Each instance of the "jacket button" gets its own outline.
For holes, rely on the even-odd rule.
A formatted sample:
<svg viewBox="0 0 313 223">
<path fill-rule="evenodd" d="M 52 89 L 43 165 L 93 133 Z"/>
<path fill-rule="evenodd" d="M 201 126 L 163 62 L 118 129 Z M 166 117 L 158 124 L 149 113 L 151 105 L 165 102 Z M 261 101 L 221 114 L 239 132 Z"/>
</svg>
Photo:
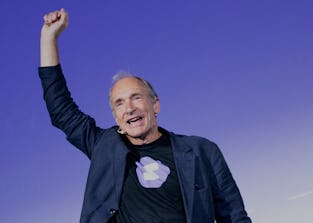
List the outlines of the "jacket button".
<svg viewBox="0 0 313 223">
<path fill-rule="evenodd" d="M 117 210 L 113 208 L 112 207 L 109 211 L 111 215 L 113 215 L 117 214 L 118 210 Z"/>
<path fill-rule="evenodd" d="M 199 184 L 195 184 L 194 186 L 195 190 L 199 190 L 200 188 Z"/>
</svg>

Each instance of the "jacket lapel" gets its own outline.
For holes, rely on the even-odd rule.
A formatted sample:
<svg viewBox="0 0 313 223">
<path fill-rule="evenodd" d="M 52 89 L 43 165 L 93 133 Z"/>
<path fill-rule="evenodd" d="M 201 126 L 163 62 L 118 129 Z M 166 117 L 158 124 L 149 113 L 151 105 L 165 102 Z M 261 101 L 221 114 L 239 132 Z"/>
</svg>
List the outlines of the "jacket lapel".
<svg viewBox="0 0 313 223">
<path fill-rule="evenodd" d="M 171 133 L 171 140 L 173 151 L 178 177 L 184 204 L 186 214 L 187 222 L 191 222 L 194 194 L 195 184 L 194 186 L 195 180 L 195 156 L 191 148 L 178 137 Z"/>
<path fill-rule="evenodd" d="M 121 194 L 123 183 L 124 185 L 124 180 L 126 164 L 126 158 L 128 151 L 127 147 L 121 138 L 118 134 L 116 134 L 114 140 L 116 140 L 116 142 L 111 144 L 114 145 L 115 145 L 113 149 L 114 153 L 114 167 L 113 172 L 114 170 L 115 191 L 117 201 L 118 203 L 120 198 L 119 195 Z"/>
</svg>

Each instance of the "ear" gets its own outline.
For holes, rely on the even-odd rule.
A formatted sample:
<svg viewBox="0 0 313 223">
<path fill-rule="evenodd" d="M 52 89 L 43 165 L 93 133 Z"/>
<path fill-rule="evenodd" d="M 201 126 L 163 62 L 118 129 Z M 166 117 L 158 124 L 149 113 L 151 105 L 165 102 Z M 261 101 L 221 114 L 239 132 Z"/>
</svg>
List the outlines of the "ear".
<svg viewBox="0 0 313 223">
<path fill-rule="evenodd" d="M 158 97 L 155 97 L 154 104 L 153 105 L 154 113 L 157 114 L 160 112 L 160 102 Z"/>
</svg>

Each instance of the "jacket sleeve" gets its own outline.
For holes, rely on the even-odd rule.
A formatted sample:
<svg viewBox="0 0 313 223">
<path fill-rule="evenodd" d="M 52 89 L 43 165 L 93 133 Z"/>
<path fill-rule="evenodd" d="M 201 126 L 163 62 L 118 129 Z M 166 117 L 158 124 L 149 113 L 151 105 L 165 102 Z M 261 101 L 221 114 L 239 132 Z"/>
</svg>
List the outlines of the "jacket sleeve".
<svg viewBox="0 0 313 223">
<path fill-rule="evenodd" d="M 68 140 L 75 146 L 87 155 L 90 159 L 91 157 L 92 149 L 101 131 L 101 129 L 96 126 L 94 119 L 80 111 L 78 107 L 73 100 L 69 91 L 64 77 L 62 72 L 61 65 L 46 67 L 41 67 L 38 69 L 39 75 L 43 89 L 44 95 L 44 99 L 46 103 L 47 108 L 50 115 L 51 121 L 54 126 L 62 130 L 66 135 Z"/>
<path fill-rule="evenodd" d="M 215 185 L 213 187 L 213 197 L 215 205 L 215 215 L 217 223 L 251 223 L 251 219 L 247 215 L 242 198 L 240 192 L 225 160 L 220 150 L 217 145 L 213 144 L 213 153 L 211 157 L 211 164 L 213 169 Z"/>
</svg>

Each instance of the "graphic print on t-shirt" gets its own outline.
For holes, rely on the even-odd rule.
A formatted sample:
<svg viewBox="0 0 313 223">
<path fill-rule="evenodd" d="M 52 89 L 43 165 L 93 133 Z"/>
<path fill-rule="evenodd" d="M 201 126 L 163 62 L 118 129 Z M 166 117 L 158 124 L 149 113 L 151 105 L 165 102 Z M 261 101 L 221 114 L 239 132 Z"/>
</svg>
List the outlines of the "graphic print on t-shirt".
<svg viewBox="0 0 313 223">
<path fill-rule="evenodd" d="M 162 164 L 158 159 L 157 161 L 151 158 L 146 156 L 147 157 L 142 157 L 139 162 L 136 162 L 137 167 L 136 170 L 137 176 L 140 183 L 143 187 L 148 188 L 160 188 L 167 178 L 170 173 L 170 170 L 166 165 Z"/>
</svg>

